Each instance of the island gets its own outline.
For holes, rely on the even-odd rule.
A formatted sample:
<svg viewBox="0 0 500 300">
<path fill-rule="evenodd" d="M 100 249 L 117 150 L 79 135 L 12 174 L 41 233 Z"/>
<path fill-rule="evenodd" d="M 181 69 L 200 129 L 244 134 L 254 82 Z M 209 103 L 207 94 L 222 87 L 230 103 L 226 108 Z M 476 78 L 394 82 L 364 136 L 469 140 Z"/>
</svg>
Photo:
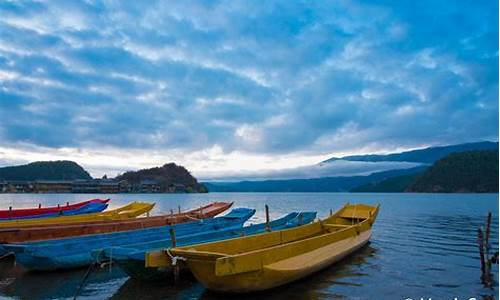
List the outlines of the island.
<svg viewBox="0 0 500 300">
<path fill-rule="evenodd" d="M 7 193 L 204 193 L 208 192 L 205 186 L 196 180 L 185 167 L 172 163 L 167 163 L 162 166 L 134 171 L 128 171 L 114 178 L 93 178 L 83 167 L 72 161 L 45 161 L 29 163 L 25 165 L 13 166 L 0 168 L 0 192 Z"/>
</svg>

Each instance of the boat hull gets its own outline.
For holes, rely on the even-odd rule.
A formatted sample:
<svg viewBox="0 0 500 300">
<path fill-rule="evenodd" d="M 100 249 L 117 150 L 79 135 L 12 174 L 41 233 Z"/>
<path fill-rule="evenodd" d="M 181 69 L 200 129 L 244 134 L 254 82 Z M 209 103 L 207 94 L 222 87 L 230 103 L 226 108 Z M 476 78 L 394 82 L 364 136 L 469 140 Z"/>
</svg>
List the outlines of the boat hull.
<svg viewBox="0 0 500 300">
<path fill-rule="evenodd" d="M 265 290 L 277 287 L 307 276 L 331 265 L 360 248 L 369 241 L 373 224 L 378 213 L 379 206 L 371 206 L 362 204 L 346 205 L 324 220 L 293 228 L 222 241 L 170 249 L 171 255 L 183 258 L 194 275 L 201 283 L 209 289 L 221 292 L 240 293 Z"/>
<path fill-rule="evenodd" d="M 308 276 L 330 266 L 356 251 L 368 243 L 371 235 L 371 230 L 362 233 L 354 237 L 319 248 L 313 251 L 265 266 L 261 270 L 242 274 L 223 276 L 213 276 L 215 273 L 215 261 L 204 261 L 188 260 L 187 264 L 194 276 L 209 289 L 220 292 L 229 293 L 243 293 L 266 290 L 278 287 Z M 230 286 L 227 282 L 231 282 Z"/>
<path fill-rule="evenodd" d="M 171 244 L 170 240 L 166 239 L 161 241 L 151 241 L 146 244 L 130 245 L 126 248 L 118 247 L 120 248 L 105 249 L 104 254 L 106 258 L 115 262 L 130 276 L 135 278 L 142 279 L 158 278 L 164 275 L 169 269 L 171 261 L 167 254 L 162 249 L 167 249 Z M 258 234 L 266 231 L 265 223 L 246 226 L 240 229 L 217 230 L 212 232 L 198 233 L 177 239 L 177 245 L 183 246 L 222 240 L 233 238 L 240 236 L 248 236 Z M 294 212 L 276 220 L 270 222 L 270 227 L 276 230 L 287 228 L 291 228 L 312 222 L 316 218 L 316 213 L 312 212 L 306 212 L 298 213 Z M 150 266 L 146 267 L 149 262 L 148 256 L 154 251 L 157 260 L 164 260 L 160 266 L 154 267 Z M 159 271 L 155 276 L 155 270 Z"/>
<path fill-rule="evenodd" d="M 176 214 L 146 217 L 142 217 L 133 219 L 114 221 L 102 221 L 78 223 L 41 225 L 12 228 L 0 229 L 0 243 L 21 243 L 47 240 L 51 239 L 82 236 L 87 235 L 107 233 L 157 227 L 173 224 L 183 223 L 192 220 L 194 216 L 198 219 L 211 218 L 225 211 L 231 207 L 233 203 L 219 202 L 215 202 L 208 205 L 195 209 Z"/>
<path fill-rule="evenodd" d="M 47 215 L 56 214 L 62 213 L 78 209 L 84 206 L 92 203 L 101 204 L 107 204 L 110 199 L 94 199 L 72 204 L 66 203 L 66 205 L 61 205 L 50 207 L 45 207 L 20 209 L 4 210 L 0 210 L 0 220 L 21 219 L 27 218 L 42 217 Z"/>
<path fill-rule="evenodd" d="M 237 208 L 224 216 L 208 220 L 145 229 L 79 237 L 22 244 L 4 244 L 3 247 L 8 252 L 13 251 L 16 257 L 16 263 L 29 270 L 48 271 L 77 268 L 87 266 L 102 259 L 101 254 L 105 248 L 125 246 L 131 243 L 143 243 L 152 240 L 161 239 L 169 235 L 169 231 L 172 227 L 176 232 L 176 235 L 180 238 L 185 235 L 189 235 L 199 231 L 214 230 L 225 228 L 240 228 L 255 212 L 255 210 L 249 209 Z"/>
<path fill-rule="evenodd" d="M 116 209 L 97 213 L 92 213 L 80 215 L 76 215 L 52 217 L 45 218 L 25 219 L 2 221 L 0 221 L 0 228 L 8 228 L 10 229 L 28 226 L 36 226 L 57 225 L 73 223 L 80 223 L 100 221 L 125 220 L 135 218 L 148 212 L 154 208 L 154 204 L 137 202 L 133 202 L 129 204 Z"/>
</svg>

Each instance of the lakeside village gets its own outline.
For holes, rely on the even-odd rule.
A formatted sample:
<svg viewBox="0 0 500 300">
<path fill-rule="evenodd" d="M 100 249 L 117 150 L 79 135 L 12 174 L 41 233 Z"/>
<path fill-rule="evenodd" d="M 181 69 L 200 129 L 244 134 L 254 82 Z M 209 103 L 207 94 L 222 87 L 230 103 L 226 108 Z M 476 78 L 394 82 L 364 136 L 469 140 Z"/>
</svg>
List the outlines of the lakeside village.
<svg viewBox="0 0 500 300">
<path fill-rule="evenodd" d="M 88 179 L 66 180 L 44 180 L 24 181 L 18 180 L 0 181 L 0 193 L 102 193 L 106 194 L 115 193 L 182 193 L 189 192 L 189 187 L 179 183 L 172 184 L 164 190 L 161 184 L 158 180 L 150 179 L 146 179 L 142 180 L 137 183 L 130 183 L 126 180 L 107 179 Z"/>
</svg>

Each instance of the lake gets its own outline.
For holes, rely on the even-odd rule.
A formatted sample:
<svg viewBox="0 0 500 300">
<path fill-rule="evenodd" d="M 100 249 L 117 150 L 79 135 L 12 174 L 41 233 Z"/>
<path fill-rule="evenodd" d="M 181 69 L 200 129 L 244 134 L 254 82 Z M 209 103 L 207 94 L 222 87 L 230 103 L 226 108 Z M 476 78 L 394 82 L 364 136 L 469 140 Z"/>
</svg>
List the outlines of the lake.
<svg viewBox="0 0 500 300">
<path fill-rule="evenodd" d="M 167 282 L 146 283 L 132 280 L 116 267 L 107 267 L 90 274 L 87 282 L 80 294 L 79 299 L 251 299 L 257 298 L 278 299 L 436 299 L 494 299 L 498 293 L 497 287 L 490 289 L 483 287 L 480 280 L 480 266 L 477 243 L 477 228 L 484 225 L 488 211 L 493 213 L 491 241 L 493 249 L 498 250 L 498 194 L 363 194 L 341 193 L 210 193 L 206 194 L 123 194 L 101 195 L 79 194 L 0 194 L 0 207 L 30 207 L 39 205 L 55 205 L 95 198 L 111 198 L 111 208 L 120 206 L 132 200 L 156 202 L 154 214 L 176 210 L 179 204 L 183 209 L 198 207 L 211 201 L 235 201 L 235 207 L 257 208 L 257 214 L 249 221 L 254 223 L 264 221 L 264 205 L 269 204 L 271 218 L 276 218 L 291 211 L 317 211 L 320 218 L 328 215 L 330 209 L 336 210 L 347 202 L 353 203 L 382 204 L 379 216 L 374 226 L 371 243 L 341 262 L 305 279 L 271 291 L 247 296 L 231 296 L 216 294 L 208 291 L 188 275 L 184 275 L 178 286 Z M 8 299 L 59 299 L 72 298 L 87 270 L 42 273 L 26 272 L 14 264 L 13 259 L 3 259 L 0 263 L 0 297 Z M 498 266 L 494 265 L 493 272 L 498 287 Z"/>
</svg>

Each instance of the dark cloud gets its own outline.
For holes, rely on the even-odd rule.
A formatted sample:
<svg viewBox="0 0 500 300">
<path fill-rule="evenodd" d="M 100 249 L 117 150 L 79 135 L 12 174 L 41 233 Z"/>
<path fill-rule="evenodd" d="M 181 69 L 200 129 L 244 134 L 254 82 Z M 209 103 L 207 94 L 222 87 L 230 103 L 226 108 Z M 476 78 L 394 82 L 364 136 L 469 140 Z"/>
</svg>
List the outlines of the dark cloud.
<svg viewBox="0 0 500 300">
<path fill-rule="evenodd" d="M 89 1 L 84 3 L 62 2 L 0 3 L 0 138 L 7 143 L 26 142 L 49 147 L 84 147 L 100 145 L 125 148 L 200 150 L 217 145 L 227 152 L 235 150 L 258 153 L 287 153 L 296 151 L 314 154 L 365 148 L 413 147 L 425 144 L 439 144 L 498 138 L 498 3 L 415 1 L 417 2 L 378 1 L 363 3 L 347 1 L 342 3 L 277 1 L 262 3 L 242 1 L 188 2 L 116 3 Z"/>
</svg>

